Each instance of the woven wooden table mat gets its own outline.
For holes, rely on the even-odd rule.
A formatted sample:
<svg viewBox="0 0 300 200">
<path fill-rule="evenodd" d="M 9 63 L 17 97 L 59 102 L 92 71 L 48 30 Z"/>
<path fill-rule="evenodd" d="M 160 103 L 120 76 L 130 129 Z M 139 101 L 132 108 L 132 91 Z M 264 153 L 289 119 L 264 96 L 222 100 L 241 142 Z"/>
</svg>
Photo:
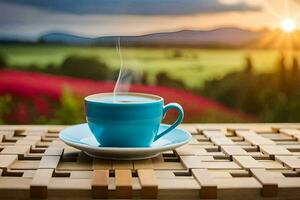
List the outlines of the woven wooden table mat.
<svg viewBox="0 0 300 200">
<path fill-rule="evenodd" d="M 180 127 L 191 132 L 194 137 L 189 144 L 175 150 L 164 152 L 157 157 L 151 159 L 136 161 L 114 161 L 91 158 L 80 151 L 64 144 L 58 137 L 59 131 L 65 126 L 0 126 L 0 199 L 21 199 L 38 198 L 61 199 L 127 198 L 190 199 L 263 199 L 270 197 L 276 199 L 300 199 L 300 124 L 184 124 Z"/>
</svg>

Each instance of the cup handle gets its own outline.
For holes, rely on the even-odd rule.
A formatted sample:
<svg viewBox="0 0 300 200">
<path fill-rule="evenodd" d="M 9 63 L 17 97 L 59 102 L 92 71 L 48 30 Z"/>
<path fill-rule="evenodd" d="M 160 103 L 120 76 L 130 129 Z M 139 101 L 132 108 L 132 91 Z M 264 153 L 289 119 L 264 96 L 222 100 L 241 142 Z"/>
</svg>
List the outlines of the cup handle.
<svg viewBox="0 0 300 200">
<path fill-rule="evenodd" d="M 176 109 L 178 112 L 178 116 L 175 122 L 168 128 L 162 132 L 157 134 L 154 139 L 154 141 L 155 141 L 167 133 L 174 129 L 183 121 L 184 113 L 183 108 L 177 103 L 169 103 L 163 107 L 163 118 L 164 118 L 167 112 L 171 109 Z"/>
</svg>

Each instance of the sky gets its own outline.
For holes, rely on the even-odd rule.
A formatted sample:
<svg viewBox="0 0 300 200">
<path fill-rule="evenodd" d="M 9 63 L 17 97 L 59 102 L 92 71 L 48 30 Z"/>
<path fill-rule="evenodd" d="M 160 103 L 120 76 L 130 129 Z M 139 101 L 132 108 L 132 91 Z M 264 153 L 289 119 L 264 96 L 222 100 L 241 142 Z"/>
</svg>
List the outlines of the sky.
<svg viewBox="0 0 300 200">
<path fill-rule="evenodd" d="M 173 31 L 186 29 L 197 30 L 205 30 L 232 26 L 241 28 L 252 29 L 271 28 L 278 27 L 284 18 L 291 18 L 295 20 L 298 26 L 300 19 L 300 0 L 75 0 L 0 0 L 0 35 L 8 36 L 21 36 L 31 38 L 38 38 L 40 35 L 51 32 L 66 32 L 84 36 L 94 37 L 108 35 L 138 35 L 156 32 Z"/>
</svg>

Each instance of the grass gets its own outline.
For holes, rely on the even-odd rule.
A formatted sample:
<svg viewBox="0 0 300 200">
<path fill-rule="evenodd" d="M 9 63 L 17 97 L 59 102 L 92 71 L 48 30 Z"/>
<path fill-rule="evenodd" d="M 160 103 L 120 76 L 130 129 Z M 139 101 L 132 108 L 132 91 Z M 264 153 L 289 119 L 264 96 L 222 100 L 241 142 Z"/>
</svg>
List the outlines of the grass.
<svg viewBox="0 0 300 200">
<path fill-rule="evenodd" d="M 195 88 L 203 85 L 204 81 L 210 79 L 220 77 L 231 71 L 243 69 L 246 55 L 250 55 L 253 60 L 253 64 L 257 72 L 266 72 L 274 69 L 280 52 L 273 50 L 238 50 L 216 49 L 193 49 L 183 48 L 185 49 L 163 48 L 122 48 L 122 51 L 125 67 L 132 68 L 146 72 L 150 80 L 154 81 L 155 76 L 158 72 L 163 71 L 167 72 L 172 77 L 181 80 L 190 88 Z M 52 45 L 14 45 L 0 44 L 0 52 L 5 55 L 10 65 L 14 65 L 25 66 L 30 64 L 34 64 L 40 67 L 44 67 L 50 64 L 58 64 L 62 62 L 66 56 L 74 54 L 78 55 L 95 57 L 103 61 L 110 67 L 115 68 L 119 68 L 120 62 L 117 54 L 115 48 L 109 47 L 84 47 L 74 46 Z M 297 50 L 296 55 L 300 58 L 300 52 Z"/>
</svg>

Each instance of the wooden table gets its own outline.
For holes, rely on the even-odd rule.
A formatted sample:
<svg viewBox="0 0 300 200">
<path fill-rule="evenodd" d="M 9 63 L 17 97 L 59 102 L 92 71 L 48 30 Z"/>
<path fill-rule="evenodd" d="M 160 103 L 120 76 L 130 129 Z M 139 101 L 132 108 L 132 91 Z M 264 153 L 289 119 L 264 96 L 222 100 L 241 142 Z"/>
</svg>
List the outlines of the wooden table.
<svg viewBox="0 0 300 200">
<path fill-rule="evenodd" d="M 0 199 L 25 199 L 34 198 L 63 199 L 121 198 L 147 198 L 170 199 L 198 199 L 204 198 L 211 199 L 215 198 L 222 199 L 266 199 L 300 199 L 300 124 L 185 124 L 181 126 L 193 134 L 193 140 L 187 145 L 173 151 L 166 151 L 156 158 L 138 161 L 114 161 L 91 158 L 78 150 L 68 146 L 58 139 L 58 133 L 65 126 L 0 126 Z"/>
</svg>

